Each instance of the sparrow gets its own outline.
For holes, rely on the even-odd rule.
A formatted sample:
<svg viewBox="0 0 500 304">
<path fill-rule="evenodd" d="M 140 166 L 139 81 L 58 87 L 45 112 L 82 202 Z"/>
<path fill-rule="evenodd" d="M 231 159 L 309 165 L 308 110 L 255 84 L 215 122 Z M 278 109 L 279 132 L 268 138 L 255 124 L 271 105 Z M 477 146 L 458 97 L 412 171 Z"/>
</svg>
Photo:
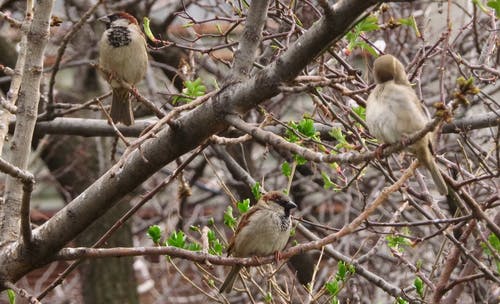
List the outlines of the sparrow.
<svg viewBox="0 0 500 304">
<path fill-rule="evenodd" d="M 277 254 L 284 249 L 289 239 L 291 224 L 290 210 L 296 208 L 296 204 L 291 201 L 289 197 L 282 193 L 277 191 L 273 191 L 265 194 L 260 198 L 258 202 L 245 213 L 241 217 L 235 232 L 229 243 L 227 253 L 235 257 L 267 256 L 273 254 Z M 230 292 L 237 276 L 242 267 L 241 265 L 234 265 L 219 290 L 220 293 L 225 292 Z"/>
<path fill-rule="evenodd" d="M 116 12 L 98 19 L 106 24 L 106 28 L 99 43 L 99 65 L 103 71 L 104 76 L 112 88 L 112 102 L 110 115 L 114 123 L 120 122 L 126 125 L 130 125 L 134 123 L 134 119 L 131 106 L 129 90 L 122 85 L 117 79 L 125 82 L 133 86 L 142 80 L 146 72 L 148 60 L 147 46 L 146 41 L 137 21 L 133 16 L 125 12 Z"/>
<path fill-rule="evenodd" d="M 369 129 L 374 136 L 379 140 L 387 144 L 393 144 L 418 131 L 425 127 L 429 120 L 415 92 L 411 86 L 402 64 L 398 59 L 391 55 L 383 55 L 375 60 L 373 66 L 373 73 L 376 85 L 367 100 L 366 115 L 366 122 Z M 448 193 L 447 186 L 433 158 L 431 142 L 431 134 L 428 133 L 422 138 L 407 149 L 416 155 L 418 160 L 422 164 L 428 169 L 437 188 L 440 194 L 445 195 Z"/>
</svg>

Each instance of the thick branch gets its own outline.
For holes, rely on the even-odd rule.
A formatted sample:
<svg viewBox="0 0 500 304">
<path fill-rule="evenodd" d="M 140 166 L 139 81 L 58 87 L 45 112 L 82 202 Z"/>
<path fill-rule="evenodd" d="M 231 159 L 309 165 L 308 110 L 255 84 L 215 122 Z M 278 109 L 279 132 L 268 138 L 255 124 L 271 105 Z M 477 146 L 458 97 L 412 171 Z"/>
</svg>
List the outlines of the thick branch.
<svg viewBox="0 0 500 304">
<path fill-rule="evenodd" d="M 239 45 L 235 55 L 234 63 L 230 78 L 227 80 L 230 82 L 236 80 L 232 78 L 241 79 L 248 77 L 251 68 L 252 68 L 256 52 L 262 38 L 262 31 L 267 19 L 267 15 L 269 0 L 253 0 L 251 3 L 246 21 L 245 28 L 240 39 Z"/>
<path fill-rule="evenodd" d="M 11 152 L 10 156 L 11 158 L 10 163 L 22 170 L 27 169 L 34 127 L 36 122 L 38 103 L 40 96 L 39 88 L 42 75 L 43 59 L 45 48 L 49 35 L 49 24 L 53 1 L 49 0 L 42 0 L 37 2 L 32 23 L 28 33 L 26 49 L 26 56 L 22 80 L 22 85 L 19 91 L 16 129 L 13 136 L 10 148 Z M 0 211 L 0 224 L 0 243 L 11 242 L 17 240 L 20 232 L 19 224 L 21 209 L 28 210 L 29 217 L 29 198 L 23 197 L 23 185 L 20 180 L 9 176 L 6 182 L 5 197 L 3 207 Z M 30 234 L 22 232 L 25 237 Z M 29 221 L 29 218 L 22 220 Z"/>
</svg>

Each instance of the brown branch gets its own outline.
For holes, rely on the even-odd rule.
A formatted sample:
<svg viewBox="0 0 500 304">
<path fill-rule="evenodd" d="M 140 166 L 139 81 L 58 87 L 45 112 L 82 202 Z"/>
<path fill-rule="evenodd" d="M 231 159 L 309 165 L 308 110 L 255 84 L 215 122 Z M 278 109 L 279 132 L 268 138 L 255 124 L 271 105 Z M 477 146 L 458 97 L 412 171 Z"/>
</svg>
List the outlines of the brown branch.
<svg viewBox="0 0 500 304">
<path fill-rule="evenodd" d="M 44 54 L 49 36 L 49 24 L 53 1 L 49 0 L 39 0 L 36 5 L 36 11 L 27 36 L 26 48 L 29 52 L 25 60 L 18 100 L 18 110 L 16 124 L 16 129 L 12 138 L 11 147 L 10 164 L 22 170 L 27 169 L 31 147 L 31 142 L 33 135 L 40 96 L 40 86 Z M 23 231 L 27 228 L 30 231 L 29 218 L 21 219 L 21 209 L 24 216 L 29 215 L 30 201 L 27 191 L 30 192 L 28 187 L 24 187 L 23 183 L 12 176 L 8 176 L 5 185 L 4 203 L 0 205 L 0 243 L 16 241 L 22 229 L 22 236 L 30 239 L 22 239 L 25 245 L 30 242 L 32 232 Z M 24 224 L 20 229 L 19 225 L 20 221 Z"/>
<path fill-rule="evenodd" d="M 25 289 L 17 287 L 16 285 L 11 282 L 8 281 L 3 283 L 3 285 L 7 288 L 12 290 L 21 297 L 27 299 L 28 303 L 31 304 L 41 304 L 35 297 L 28 293 Z"/>
<path fill-rule="evenodd" d="M 267 13 L 270 0 L 258 0 L 256 1 L 252 1 L 249 8 L 244 30 L 241 36 L 238 47 L 234 55 L 234 63 L 230 74 L 226 82 L 232 82 L 240 80 L 248 77 L 254 62 L 257 48 L 258 48 L 262 37 L 262 33 L 267 17 Z"/>
<path fill-rule="evenodd" d="M 269 256 L 261 259 L 225 257 L 210 255 L 203 253 L 195 252 L 174 247 L 147 247 L 135 248 L 131 247 L 103 248 L 99 249 L 93 248 L 81 248 L 66 248 L 62 249 L 54 256 L 54 260 L 70 260 L 84 258 L 118 257 L 127 256 L 150 255 L 168 255 L 172 257 L 184 258 L 196 262 L 208 262 L 218 265 L 231 265 L 256 266 L 270 263 L 274 260 L 274 256 Z M 299 253 L 315 249 L 319 249 L 324 246 L 330 244 L 351 233 L 365 221 L 370 215 L 374 213 L 379 206 L 386 201 L 391 193 L 398 191 L 413 174 L 418 165 L 418 161 L 414 161 L 398 180 L 392 185 L 382 190 L 380 195 L 370 204 L 366 208 L 363 212 L 337 232 L 326 237 L 318 240 L 298 245 L 282 252 L 281 257 L 288 258 Z"/>
<path fill-rule="evenodd" d="M 340 163 L 345 163 L 356 164 L 372 160 L 377 157 L 376 152 L 357 153 L 353 152 L 341 154 L 327 154 L 313 151 L 293 143 L 287 141 L 281 137 L 270 132 L 265 131 L 255 126 L 250 125 L 241 119 L 236 115 L 226 115 L 225 119 L 230 124 L 236 128 L 252 136 L 258 141 L 265 144 L 269 144 L 279 150 L 285 150 L 301 156 L 307 160 L 319 163 L 331 163 L 335 162 Z M 409 145 L 417 141 L 435 128 L 441 119 L 437 118 L 429 123 L 421 130 L 409 136 L 407 141 L 385 147 L 380 157 L 386 157 L 394 153 L 402 150 Z"/>
</svg>

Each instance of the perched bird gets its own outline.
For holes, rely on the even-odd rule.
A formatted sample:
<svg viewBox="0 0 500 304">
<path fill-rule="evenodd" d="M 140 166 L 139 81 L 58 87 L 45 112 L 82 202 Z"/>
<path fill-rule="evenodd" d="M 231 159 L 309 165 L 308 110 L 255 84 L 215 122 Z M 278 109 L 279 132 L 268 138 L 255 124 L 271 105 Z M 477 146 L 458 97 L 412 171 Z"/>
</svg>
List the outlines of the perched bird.
<svg viewBox="0 0 500 304">
<path fill-rule="evenodd" d="M 401 62 L 391 55 L 383 55 L 376 59 L 373 66 L 373 72 L 376 86 L 368 97 L 366 111 L 366 122 L 372 134 L 379 140 L 389 144 L 393 144 L 418 131 L 424 128 L 429 120 L 408 80 L 407 75 Z M 424 165 L 429 171 L 440 194 L 445 195 L 448 193 L 447 186 L 435 162 L 432 154 L 431 139 L 431 134 L 426 134 L 424 137 L 409 147 L 409 151 L 416 155 L 420 163 Z"/>
<path fill-rule="evenodd" d="M 291 225 L 290 210 L 296 207 L 289 197 L 277 191 L 272 191 L 262 196 L 257 203 L 242 215 L 236 230 L 228 246 L 228 253 L 236 257 L 266 256 L 274 253 L 277 254 L 285 247 L 289 238 Z M 237 276 L 242 267 L 241 265 L 234 265 L 220 288 L 219 292 L 230 292 Z"/>
<path fill-rule="evenodd" d="M 103 34 L 99 44 L 99 64 L 105 77 L 110 84 L 113 90 L 113 94 L 110 115 L 114 123 L 120 122 L 126 125 L 130 125 L 134 123 L 134 119 L 131 106 L 129 90 L 122 85 L 119 80 L 123 81 L 133 86 L 142 80 L 146 72 L 148 59 L 147 46 L 146 41 L 136 19 L 128 13 L 122 12 L 117 12 L 98 19 L 105 23 L 107 28 Z"/>
</svg>

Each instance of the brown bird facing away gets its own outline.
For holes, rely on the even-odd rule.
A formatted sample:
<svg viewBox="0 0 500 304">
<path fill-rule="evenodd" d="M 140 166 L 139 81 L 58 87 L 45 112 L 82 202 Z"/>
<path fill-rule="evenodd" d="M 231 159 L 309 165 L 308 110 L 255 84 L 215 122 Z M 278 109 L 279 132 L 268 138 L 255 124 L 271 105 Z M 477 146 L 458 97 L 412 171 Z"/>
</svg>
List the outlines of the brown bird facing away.
<svg viewBox="0 0 500 304">
<path fill-rule="evenodd" d="M 368 97 L 366 111 L 366 122 L 372 134 L 379 140 L 389 144 L 393 144 L 418 131 L 424 128 L 429 120 L 408 80 L 407 75 L 401 62 L 391 55 L 383 55 L 376 59 L 373 66 L 373 72 L 376 86 Z M 432 154 L 431 139 L 431 134 L 426 134 L 424 137 L 409 147 L 409 151 L 416 155 L 420 163 L 424 165 L 429 171 L 440 194 L 445 195 L 448 193 L 447 186 L 435 162 Z"/>
<path fill-rule="evenodd" d="M 236 257 L 266 256 L 278 253 L 285 248 L 289 238 L 291 226 L 290 210 L 296 207 L 289 197 L 280 192 L 272 191 L 262 196 L 257 203 L 242 215 L 235 232 L 228 245 L 228 253 Z M 230 292 L 237 276 L 242 267 L 241 265 L 234 265 L 218 292 Z"/>
<path fill-rule="evenodd" d="M 103 34 L 99 44 L 99 62 L 100 68 L 104 70 L 105 77 L 112 87 L 113 93 L 110 115 L 114 123 L 120 122 L 126 125 L 130 125 L 134 123 L 134 119 L 131 104 L 129 90 L 121 84 L 119 80 L 123 81 L 133 86 L 142 80 L 146 72 L 148 59 L 147 46 L 145 39 L 136 19 L 128 13 L 122 12 L 118 12 L 103 17 L 98 20 L 105 22 L 107 29 Z"/>
</svg>

